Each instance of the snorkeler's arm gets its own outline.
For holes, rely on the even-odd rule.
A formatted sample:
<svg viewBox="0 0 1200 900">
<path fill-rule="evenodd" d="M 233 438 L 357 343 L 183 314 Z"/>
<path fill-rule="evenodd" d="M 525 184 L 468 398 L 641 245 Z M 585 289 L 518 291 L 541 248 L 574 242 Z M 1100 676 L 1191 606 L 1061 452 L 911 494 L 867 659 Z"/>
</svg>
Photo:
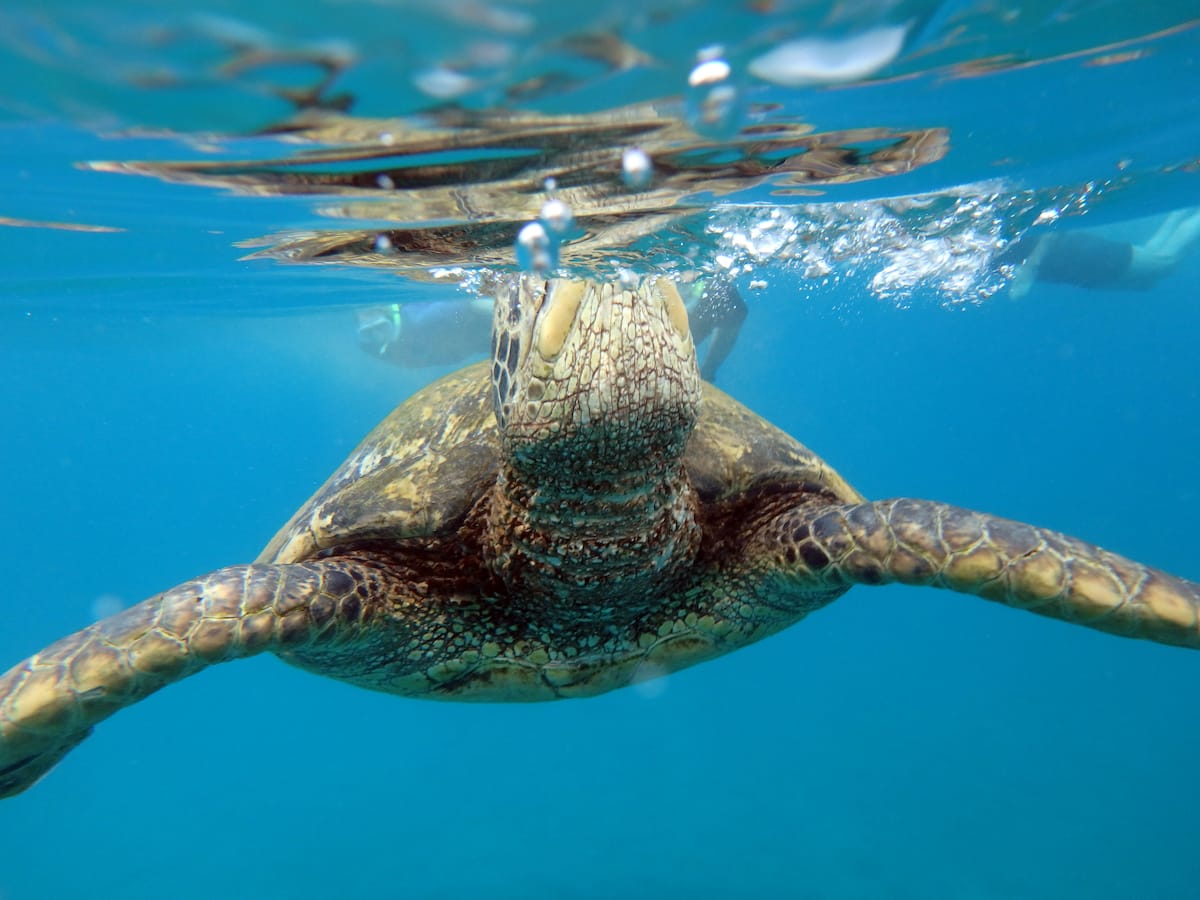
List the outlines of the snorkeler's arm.
<svg viewBox="0 0 1200 900">
<path fill-rule="evenodd" d="M 1020 299 L 1027 295 L 1037 278 L 1041 262 L 1054 236 L 1048 235 L 1041 235 L 1031 238 L 1025 238 L 1026 241 L 1033 241 L 1033 249 L 1022 259 L 1014 265 L 1009 288 L 1009 295 L 1015 299 Z"/>
<path fill-rule="evenodd" d="M 706 323 L 711 323 L 712 340 L 701 364 L 701 376 L 707 381 L 714 383 L 718 369 L 731 352 L 738 338 L 748 310 L 744 300 L 731 281 L 712 283 L 697 304 L 696 317 Z"/>
</svg>

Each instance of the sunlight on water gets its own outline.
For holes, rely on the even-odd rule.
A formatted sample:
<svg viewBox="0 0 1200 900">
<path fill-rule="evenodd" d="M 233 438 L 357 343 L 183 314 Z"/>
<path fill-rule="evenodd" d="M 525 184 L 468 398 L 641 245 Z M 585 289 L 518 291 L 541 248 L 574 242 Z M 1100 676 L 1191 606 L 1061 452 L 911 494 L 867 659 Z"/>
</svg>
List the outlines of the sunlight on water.
<svg viewBox="0 0 1200 900">
<path fill-rule="evenodd" d="M 1004 287 L 1012 267 L 997 260 L 1003 250 L 1028 228 L 1047 225 L 1065 214 L 1082 215 L 1103 190 L 1093 183 L 1079 190 L 1015 191 L 1007 183 L 995 182 L 969 185 L 934 194 L 871 200 L 757 207 L 717 206 L 706 228 L 717 240 L 713 268 L 747 276 L 762 270 L 809 282 L 810 288 L 839 289 L 845 282 L 877 299 L 904 307 L 916 296 L 929 296 L 948 306 L 982 303 Z"/>
<path fill-rule="evenodd" d="M 967 4 L 835 5 L 824 19 L 795 4 L 756 4 L 714 12 L 682 2 L 614 27 L 620 6 L 598 13 L 601 29 L 537 3 L 515 15 L 475 3 L 410 7 L 429 40 L 419 53 L 387 56 L 423 93 L 451 105 L 397 92 L 381 117 L 380 92 L 355 74 L 383 63 L 371 34 L 283 36 L 258 22 L 205 14 L 165 22 L 160 32 L 122 31 L 81 13 L 55 25 L 31 12 L 10 13 L 12 57 L 86 81 L 88 52 L 138 46 L 105 89 L 113 111 L 134 96 L 145 106 L 108 131 L 113 158 L 85 164 L 96 172 L 136 174 L 219 189 L 244 197 L 291 196 L 316 217 L 338 220 L 318 227 L 304 212 L 235 241 L 255 259 L 390 271 L 423 280 L 464 277 L 484 266 L 615 277 L 620 269 L 724 271 L 761 283 L 771 268 L 814 289 L 854 284 L 875 298 L 902 306 L 925 294 L 948 306 L 975 305 L 995 295 L 1014 271 L 995 257 L 1029 228 L 1072 227 L 1134 183 L 1153 189 L 1155 177 L 1187 164 L 1185 145 L 1173 149 L 1132 129 L 1114 135 L 1100 119 L 1086 118 L 1059 139 L 1106 149 L 1102 159 L 1054 153 L 1053 121 L 1092 101 L 1086 81 L 1062 76 L 1082 71 L 1109 93 L 1122 84 L 1120 68 L 1187 50 L 1188 26 L 1167 8 L 1124 22 L 1090 5 L 999 10 Z M 205 107 L 195 105 L 193 126 L 163 133 L 151 156 L 119 152 L 166 108 L 182 110 L 201 87 L 245 100 L 231 105 L 259 112 L 258 129 L 202 125 Z M 1061 87 L 1051 93 L 1018 87 L 1029 113 L 1046 117 L 1039 132 L 1017 127 L 1004 150 L 1006 104 L 988 114 L 989 78 L 1011 83 L 1041 69 Z M 213 232 L 225 231 L 226 204 L 213 200 Z M 354 29 L 359 8 L 351 3 L 341 24 Z M 141 187 L 113 184 L 110 191 L 138 197 Z M 300 17 L 292 28 L 300 35 L 313 25 Z M 938 102 L 905 102 L 906 91 Z M 603 84 L 605 103 L 588 91 Z"/>
<path fill-rule="evenodd" d="M 767 82 L 788 87 L 834 84 L 861 80 L 874 74 L 893 61 L 900 52 L 908 32 L 908 26 L 881 26 L 840 39 L 808 38 L 785 42 L 750 62 L 749 71 Z"/>
</svg>

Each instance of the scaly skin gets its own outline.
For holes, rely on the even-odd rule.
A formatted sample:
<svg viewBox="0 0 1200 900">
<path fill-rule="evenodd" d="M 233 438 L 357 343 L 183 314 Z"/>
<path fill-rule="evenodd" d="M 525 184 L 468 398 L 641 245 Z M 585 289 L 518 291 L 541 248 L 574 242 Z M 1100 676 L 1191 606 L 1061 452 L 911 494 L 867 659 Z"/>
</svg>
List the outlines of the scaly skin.
<svg viewBox="0 0 1200 900">
<path fill-rule="evenodd" d="M 763 534 L 764 550 L 771 549 L 782 570 L 801 583 L 819 583 L 832 588 L 895 582 L 953 590 L 1122 636 L 1200 649 L 1200 584 L 1184 580 L 1071 537 L 1045 529 L 936 502 L 908 499 L 895 499 L 861 504 L 789 511 L 777 518 Z"/>
<path fill-rule="evenodd" d="M 0 676 L 0 798 L 27 789 L 91 732 L 93 726 L 122 708 L 139 701 L 163 687 L 211 665 L 269 650 L 278 652 L 317 641 L 335 643 L 354 636 L 371 617 L 369 571 L 340 559 L 284 567 L 263 565 L 229 567 L 181 585 L 60 640 Z"/>
<path fill-rule="evenodd" d="M 499 286 L 492 371 L 469 368 L 424 390 L 390 416 L 272 542 L 257 564 L 228 568 L 178 587 L 56 643 L 0 677 L 0 798 L 27 789 L 111 713 L 209 665 L 269 650 L 311 671 L 384 692 L 453 700 L 526 701 L 590 696 L 725 654 L 794 624 L 856 584 L 904 583 L 948 588 L 1129 637 L 1200 648 L 1200 587 L 1055 532 L 923 500 L 865 501 L 813 453 L 700 380 L 682 302 L 670 284 L 650 282 L 636 290 L 531 279 Z M 490 397 L 499 413 L 495 430 L 485 422 Z"/>
</svg>

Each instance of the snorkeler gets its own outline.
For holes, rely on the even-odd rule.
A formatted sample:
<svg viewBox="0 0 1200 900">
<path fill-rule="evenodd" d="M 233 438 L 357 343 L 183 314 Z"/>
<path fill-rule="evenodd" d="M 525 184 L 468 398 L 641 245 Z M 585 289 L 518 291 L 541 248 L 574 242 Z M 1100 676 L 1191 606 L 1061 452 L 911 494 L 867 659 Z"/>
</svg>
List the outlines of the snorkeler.
<svg viewBox="0 0 1200 900">
<path fill-rule="evenodd" d="M 692 278 L 685 277 L 679 286 L 689 313 L 689 325 L 697 346 L 710 339 L 700 363 L 701 378 L 711 383 L 715 382 L 717 371 L 734 347 L 748 312 L 748 307 L 731 279 L 727 277 L 707 277 L 689 272 Z"/>
<path fill-rule="evenodd" d="M 1152 235 L 1143 243 L 1138 244 L 1106 238 L 1087 230 L 1063 231 L 1019 238 L 996 258 L 999 263 L 1016 265 L 1010 290 L 1014 297 L 1024 296 L 1035 281 L 1068 284 L 1099 290 L 1148 290 L 1173 271 L 1200 238 L 1200 206 L 1174 210 L 1165 216 Z"/>
<path fill-rule="evenodd" d="M 492 323 L 492 299 L 479 296 L 467 302 L 422 301 L 365 309 L 358 312 L 358 342 L 364 351 L 397 365 L 410 368 L 457 364 L 487 351 Z M 697 346 L 710 339 L 701 364 L 701 377 L 710 382 L 715 381 L 717 370 L 732 350 L 748 311 L 746 304 L 731 280 L 688 273 L 678 286 L 688 308 L 690 328 Z"/>
<path fill-rule="evenodd" d="M 394 364 L 409 368 L 458 364 L 474 356 L 480 356 L 487 350 L 492 322 L 492 299 L 480 297 L 465 302 L 443 301 L 418 301 L 360 310 L 358 314 L 358 343 L 364 351 Z"/>
</svg>

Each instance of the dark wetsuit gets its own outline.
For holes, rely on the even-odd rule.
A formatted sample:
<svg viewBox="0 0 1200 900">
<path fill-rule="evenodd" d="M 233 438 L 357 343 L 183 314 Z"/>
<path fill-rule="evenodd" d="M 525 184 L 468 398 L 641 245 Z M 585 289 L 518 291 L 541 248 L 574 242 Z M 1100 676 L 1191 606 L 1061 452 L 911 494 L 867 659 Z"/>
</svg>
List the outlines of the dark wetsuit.
<svg viewBox="0 0 1200 900">
<path fill-rule="evenodd" d="M 1133 245 L 1127 242 L 1110 240 L 1084 231 L 1064 231 L 1019 239 L 1008 247 L 997 259 L 1002 263 L 1022 263 L 1031 256 L 1036 248 L 1043 247 L 1036 268 L 1036 280 L 1074 285 L 1087 288 L 1098 289 L 1120 286 L 1128 279 L 1133 256 Z"/>
<path fill-rule="evenodd" d="M 733 348 L 748 311 L 745 303 L 731 280 L 723 278 L 709 278 L 700 286 L 702 293 L 694 304 L 690 304 L 689 318 L 694 340 L 698 345 L 712 334 L 712 341 L 705 354 L 700 368 L 702 377 L 709 382 L 715 381 L 717 370 Z"/>
<path fill-rule="evenodd" d="M 1049 243 L 1037 269 L 1037 278 L 1042 281 L 1071 284 L 1083 287 L 1101 289 L 1119 284 L 1128 276 L 1133 255 L 1133 247 L 1129 242 L 1114 241 L 1081 231 L 1067 231 L 1044 237 Z"/>
</svg>

